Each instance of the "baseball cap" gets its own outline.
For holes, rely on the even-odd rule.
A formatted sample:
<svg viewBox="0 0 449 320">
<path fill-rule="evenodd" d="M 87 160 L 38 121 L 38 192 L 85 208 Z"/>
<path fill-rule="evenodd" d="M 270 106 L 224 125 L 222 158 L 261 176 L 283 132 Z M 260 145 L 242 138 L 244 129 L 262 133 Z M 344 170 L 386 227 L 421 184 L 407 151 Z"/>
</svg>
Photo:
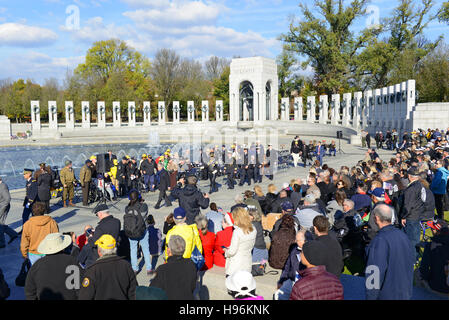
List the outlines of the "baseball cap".
<svg viewBox="0 0 449 320">
<path fill-rule="evenodd" d="M 417 176 L 419 175 L 419 171 L 417 167 L 415 166 L 411 166 L 408 170 L 408 172 L 407 170 L 408 175 Z"/>
<path fill-rule="evenodd" d="M 179 207 L 174 210 L 174 218 L 177 219 L 182 219 L 186 217 L 186 212 L 183 207 Z"/>
<path fill-rule="evenodd" d="M 23 174 L 33 174 L 31 173 L 35 170 L 32 169 L 29 169 L 25 168 L 23 172 Z"/>
<path fill-rule="evenodd" d="M 116 241 L 115 238 L 108 234 L 103 234 L 95 243 L 95 245 L 103 249 L 114 249 L 116 245 Z"/>
<path fill-rule="evenodd" d="M 109 211 L 109 207 L 105 204 L 101 204 L 95 209 L 94 213 L 97 214 L 100 212 L 102 212 Z"/>
<path fill-rule="evenodd" d="M 291 202 L 290 201 L 286 201 L 282 203 L 281 207 L 283 211 L 289 211 L 293 210 L 293 206 Z"/>
<path fill-rule="evenodd" d="M 371 195 L 375 195 L 373 196 L 380 198 L 385 196 L 385 192 L 383 188 L 376 188 L 374 190 L 370 190 L 366 193 L 368 194 Z"/>
</svg>

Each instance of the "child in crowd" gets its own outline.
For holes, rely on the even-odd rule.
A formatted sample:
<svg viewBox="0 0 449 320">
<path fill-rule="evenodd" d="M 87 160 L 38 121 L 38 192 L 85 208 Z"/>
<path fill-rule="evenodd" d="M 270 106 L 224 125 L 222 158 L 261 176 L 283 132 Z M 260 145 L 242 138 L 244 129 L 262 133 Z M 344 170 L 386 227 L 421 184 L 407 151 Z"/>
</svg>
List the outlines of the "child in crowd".
<svg viewBox="0 0 449 320">
<path fill-rule="evenodd" d="M 156 228 L 155 227 L 155 221 L 153 215 L 149 214 L 147 217 L 146 222 L 148 226 L 149 242 L 149 248 L 151 256 L 151 271 L 150 269 L 151 274 L 155 270 L 158 258 L 163 252 L 162 239 L 162 234 L 160 229 Z"/>
</svg>

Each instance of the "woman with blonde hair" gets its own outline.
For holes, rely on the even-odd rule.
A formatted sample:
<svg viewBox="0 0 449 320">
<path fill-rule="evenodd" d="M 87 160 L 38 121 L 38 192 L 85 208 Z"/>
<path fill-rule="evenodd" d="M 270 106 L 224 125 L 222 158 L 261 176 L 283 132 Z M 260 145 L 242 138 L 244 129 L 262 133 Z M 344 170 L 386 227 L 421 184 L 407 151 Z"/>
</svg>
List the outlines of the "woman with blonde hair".
<svg viewBox="0 0 449 320">
<path fill-rule="evenodd" d="M 256 230 L 257 233 L 254 247 L 252 253 L 252 259 L 253 263 L 261 263 L 268 260 L 268 252 L 266 244 L 264 238 L 264 234 L 262 224 L 262 214 L 255 208 L 249 206 L 248 212 L 252 221 L 253 226 Z"/>
<path fill-rule="evenodd" d="M 227 276 L 241 270 L 251 272 L 252 268 L 252 251 L 254 247 L 257 233 L 256 229 L 253 227 L 251 218 L 246 208 L 238 207 L 231 213 L 234 221 L 234 230 L 229 248 L 224 249 L 226 261 L 225 270 Z"/>
<path fill-rule="evenodd" d="M 262 206 L 263 210 L 263 212 L 266 216 L 269 213 L 271 213 L 272 207 L 272 205 L 277 198 L 276 186 L 273 184 L 269 184 L 268 187 L 268 191 L 265 197 L 265 204 L 266 205 Z"/>
</svg>

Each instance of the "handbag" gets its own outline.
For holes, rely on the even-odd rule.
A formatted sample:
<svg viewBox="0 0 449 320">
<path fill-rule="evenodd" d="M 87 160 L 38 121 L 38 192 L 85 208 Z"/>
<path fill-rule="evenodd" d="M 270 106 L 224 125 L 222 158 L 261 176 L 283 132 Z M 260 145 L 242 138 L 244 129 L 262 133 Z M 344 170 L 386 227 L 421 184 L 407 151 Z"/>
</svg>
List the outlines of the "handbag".
<svg viewBox="0 0 449 320">
<path fill-rule="evenodd" d="M 29 269 L 30 271 L 31 265 L 29 259 L 26 259 L 22 264 L 21 270 L 15 280 L 15 282 L 16 286 L 20 287 L 24 287 L 25 285 L 26 280 Z"/>
<path fill-rule="evenodd" d="M 263 276 L 265 274 L 266 264 L 267 263 L 254 263 L 256 264 L 252 264 L 252 268 L 251 273 L 254 277 L 257 276 Z"/>
<path fill-rule="evenodd" d="M 197 247 L 196 245 L 195 248 L 192 252 L 191 257 L 191 259 L 194 263 L 197 269 L 197 270 L 201 270 L 201 269 L 205 263 L 205 258 Z"/>
</svg>

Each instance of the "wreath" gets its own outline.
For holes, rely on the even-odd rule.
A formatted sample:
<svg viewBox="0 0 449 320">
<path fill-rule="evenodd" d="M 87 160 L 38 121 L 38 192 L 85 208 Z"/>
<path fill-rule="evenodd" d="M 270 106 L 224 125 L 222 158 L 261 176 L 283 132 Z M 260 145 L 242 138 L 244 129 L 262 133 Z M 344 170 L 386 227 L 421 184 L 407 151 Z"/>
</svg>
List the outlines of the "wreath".
<svg viewBox="0 0 449 320">
<path fill-rule="evenodd" d="M 205 114 L 206 113 L 208 112 L 208 108 L 205 104 L 202 108 L 202 110 Z"/>
<path fill-rule="evenodd" d="M 37 114 L 41 111 L 40 110 L 39 106 L 35 106 L 33 109 L 34 113 Z"/>
</svg>

